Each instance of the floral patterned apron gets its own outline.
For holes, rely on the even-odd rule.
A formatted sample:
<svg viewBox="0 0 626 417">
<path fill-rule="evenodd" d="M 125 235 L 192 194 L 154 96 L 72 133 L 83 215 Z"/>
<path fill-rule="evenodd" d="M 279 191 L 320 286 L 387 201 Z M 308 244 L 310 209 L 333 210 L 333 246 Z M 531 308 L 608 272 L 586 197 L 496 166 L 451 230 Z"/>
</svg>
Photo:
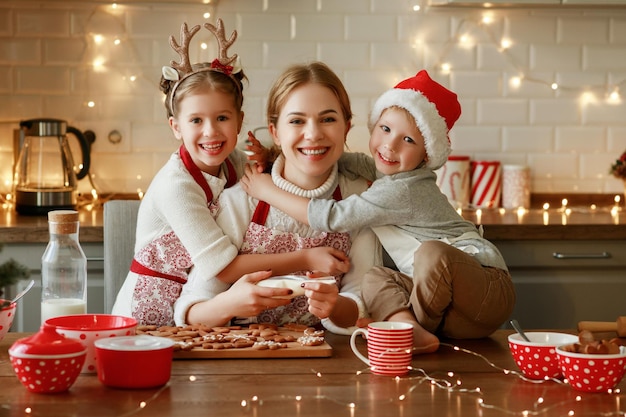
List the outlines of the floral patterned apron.
<svg viewBox="0 0 626 417">
<path fill-rule="evenodd" d="M 193 263 L 190 255 L 173 231 L 160 236 L 135 254 L 130 270 L 138 275 L 131 304 L 132 315 L 140 325 L 149 325 L 166 326 L 175 325 L 174 318 L 174 303 L 179 297 Z M 179 152 L 183 163 L 196 182 L 201 186 L 205 193 L 209 208 L 213 205 L 213 194 L 210 187 L 199 168 L 194 164 L 189 153 L 185 147 L 181 146 Z M 236 183 L 237 177 L 234 167 L 229 159 L 224 160 L 228 171 L 226 189 Z"/>
<path fill-rule="evenodd" d="M 266 227 L 265 224 L 270 207 L 266 202 L 260 201 L 257 205 L 251 222 L 246 231 L 240 253 L 246 254 L 259 253 L 269 254 L 274 253 L 286 253 L 308 248 L 326 246 L 333 247 L 348 253 L 351 247 L 350 235 L 346 233 L 334 233 L 322 232 L 318 236 L 310 238 L 304 238 L 295 233 L 282 231 Z M 273 323 L 280 326 L 289 323 L 295 323 L 314 326 L 320 323 L 320 319 L 308 312 L 307 296 L 298 296 L 293 298 L 290 304 L 261 312 L 256 318 L 257 323 Z M 334 200 L 341 200 L 341 193 L 338 186 L 333 195 Z M 341 280 L 341 275 L 335 276 L 338 286 Z M 305 274 L 306 271 L 294 271 L 294 274 Z M 254 321 L 254 317 L 250 321 Z"/>
</svg>

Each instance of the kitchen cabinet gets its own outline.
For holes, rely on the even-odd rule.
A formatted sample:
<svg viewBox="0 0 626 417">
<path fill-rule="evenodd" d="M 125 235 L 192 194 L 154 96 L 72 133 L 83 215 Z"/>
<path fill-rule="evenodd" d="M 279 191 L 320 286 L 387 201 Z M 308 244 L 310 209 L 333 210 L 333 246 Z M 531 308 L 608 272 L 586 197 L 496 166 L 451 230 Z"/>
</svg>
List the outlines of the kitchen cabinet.
<svg viewBox="0 0 626 417">
<path fill-rule="evenodd" d="M 10 331 L 21 332 L 33 332 L 38 330 L 41 324 L 40 310 L 41 290 L 41 257 L 48 243 L 5 243 L 3 249 L 0 253 L 0 263 L 12 258 L 31 269 L 31 279 L 35 279 L 35 285 L 18 303 L 16 316 Z M 103 261 L 103 243 L 86 243 L 80 242 L 87 257 L 87 274 L 88 278 L 87 311 L 91 313 L 104 313 L 104 284 Z M 23 280 L 6 290 L 5 298 L 10 298 L 27 285 L 28 280 Z"/>
<path fill-rule="evenodd" d="M 578 322 L 584 320 L 614 322 L 618 316 L 626 315 L 626 240 L 583 240 L 577 241 L 555 240 L 494 240 L 493 242 L 501 251 L 510 270 L 517 293 L 517 303 L 512 317 L 517 319 L 523 327 L 537 329 L 576 328 Z"/>
</svg>

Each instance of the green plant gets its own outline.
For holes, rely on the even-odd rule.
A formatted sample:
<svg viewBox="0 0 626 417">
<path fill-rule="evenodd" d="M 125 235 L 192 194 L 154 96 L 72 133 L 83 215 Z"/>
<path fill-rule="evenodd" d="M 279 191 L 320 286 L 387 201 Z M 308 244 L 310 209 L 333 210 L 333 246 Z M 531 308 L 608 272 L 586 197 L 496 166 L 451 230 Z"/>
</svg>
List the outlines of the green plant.
<svg viewBox="0 0 626 417">
<path fill-rule="evenodd" d="M 13 259 L 10 259 L 0 265 L 0 296 L 4 295 L 3 294 L 3 289 L 8 286 L 15 284 L 19 280 L 28 278 L 30 275 L 30 270 L 26 266 L 22 265 Z M 0 242 L 0 253 L 4 247 Z"/>
</svg>

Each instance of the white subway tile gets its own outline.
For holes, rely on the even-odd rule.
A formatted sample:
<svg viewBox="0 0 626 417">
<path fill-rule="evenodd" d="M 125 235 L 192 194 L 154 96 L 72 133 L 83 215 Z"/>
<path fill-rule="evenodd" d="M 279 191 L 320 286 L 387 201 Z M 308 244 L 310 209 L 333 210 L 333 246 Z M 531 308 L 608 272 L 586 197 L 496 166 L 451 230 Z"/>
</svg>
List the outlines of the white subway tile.
<svg viewBox="0 0 626 417">
<path fill-rule="evenodd" d="M 375 15 L 346 15 L 346 41 L 366 41 L 380 42 L 397 40 L 397 34 L 398 30 L 397 19 L 395 15 L 384 15 L 379 14 Z"/>
<path fill-rule="evenodd" d="M 451 140 L 451 146 L 455 153 L 469 153 L 474 154 L 477 152 L 484 152 L 497 153 L 502 151 L 501 129 L 497 127 L 459 126 L 455 126 L 452 131 Z"/>
<path fill-rule="evenodd" d="M 327 13 L 361 14 L 370 12 L 370 0 L 343 0 L 339 1 L 335 0 L 318 0 L 318 3 L 321 5 L 320 12 Z M 390 1 L 382 0 L 383 7 L 386 4 L 388 8 Z M 379 11 L 378 4 L 374 4 L 373 9 L 375 11 Z"/>
<path fill-rule="evenodd" d="M 568 45 L 591 44 L 606 44 L 609 39 L 609 21 L 605 18 L 594 18 L 587 16 L 582 16 L 578 17 L 563 17 L 558 20 L 558 26 L 557 39 L 559 43 Z"/>
<path fill-rule="evenodd" d="M 580 70 L 582 61 L 581 54 L 582 52 L 580 46 L 574 45 L 539 45 L 535 44 L 530 46 L 530 69 L 536 71 L 546 71 L 558 68 L 563 71 Z"/>
<path fill-rule="evenodd" d="M 353 42 L 349 43 L 343 42 L 323 42 L 318 45 L 319 55 L 319 59 L 330 66 L 331 68 L 360 69 L 370 68 L 370 55 L 376 55 L 376 51 L 370 54 L 370 44 L 363 42 Z M 376 50 L 376 45 L 371 48 Z"/>
<path fill-rule="evenodd" d="M 525 15 L 526 14 L 513 14 L 505 19 L 505 27 L 504 31 L 505 35 L 511 38 L 513 42 L 522 42 L 531 44 L 535 43 L 546 44 L 555 44 L 557 40 L 557 21 L 556 17 L 550 16 L 541 16 Z"/>
<path fill-rule="evenodd" d="M 41 63 L 41 50 L 40 41 L 36 39 L 17 39 L 6 40 L 3 39 L 0 43 L 0 64 L 14 65 L 33 65 Z"/>
<path fill-rule="evenodd" d="M 284 13 L 279 14 L 268 15 L 264 14 L 249 14 L 239 15 L 238 19 L 240 22 L 239 32 L 241 37 L 250 40 L 261 40 L 265 42 L 274 41 L 284 42 L 292 39 L 293 32 L 292 29 L 292 18 L 290 14 Z"/>
<path fill-rule="evenodd" d="M 612 126 L 607 129 L 608 131 L 607 151 L 615 154 L 615 160 L 626 150 L 626 127 L 622 126 Z"/>
<path fill-rule="evenodd" d="M 574 127 L 558 126 L 555 132 L 555 151 L 560 152 L 579 152 L 584 155 L 592 153 L 596 153 L 604 152 L 606 148 L 606 128 L 600 127 L 572 126 Z"/>
<path fill-rule="evenodd" d="M 42 117 L 42 99 L 41 95 L 17 95 L 13 94 L 9 95 L 0 96 L 0 100 L 3 104 L 0 108 L 0 120 L 20 120 L 24 118 Z"/>
<path fill-rule="evenodd" d="M 419 43 L 425 44 L 436 43 L 445 43 L 450 38 L 451 26 L 450 19 L 443 18 L 433 19 L 429 16 L 423 13 L 413 14 L 415 13 L 399 14 L 398 21 L 398 40 L 412 44 Z"/>
<path fill-rule="evenodd" d="M 408 74 L 414 75 L 420 70 L 424 68 L 424 64 L 422 48 L 416 47 L 410 44 L 394 42 L 388 43 L 381 43 L 375 42 L 371 44 L 371 62 L 369 67 L 378 70 L 399 70 Z"/>
<path fill-rule="evenodd" d="M 583 46 L 583 69 L 588 70 L 613 70 L 617 68 L 621 69 L 626 68 L 626 45 L 621 44 L 617 45 L 592 47 L 588 46 Z"/>
<path fill-rule="evenodd" d="M 538 127 L 532 126 L 526 127 L 512 127 L 508 126 L 503 128 L 503 143 L 502 152 L 523 152 L 534 153 L 549 152 L 554 150 L 553 128 L 549 127 Z"/>
<path fill-rule="evenodd" d="M 16 10 L 15 17 L 15 32 L 17 36 L 35 36 L 58 37 L 64 37 L 69 36 L 70 20 L 68 11 L 60 10 L 23 10 Z"/>
<path fill-rule="evenodd" d="M 488 71 L 475 72 L 463 71 L 453 72 L 450 76 L 450 83 L 448 87 L 462 97 L 475 97 L 479 98 L 490 97 L 499 97 L 502 90 L 500 78 L 500 73 Z"/>
<path fill-rule="evenodd" d="M 531 124 L 542 125 L 577 125 L 581 121 L 579 104 L 576 101 L 563 99 L 530 99 L 530 120 Z"/>
<path fill-rule="evenodd" d="M 548 179 L 570 180 L 578 178 L 578 156 L 574 154 L 558 154 L 547 152 L 542 153 L 535 153 L 529 154 L 529 159 L 535 178 Z"/>
<path fill-rule="evenodd" d="M 13 86 L 13 80 L 12 69 L 9 67 L 0 67 L 0 94 L 11 93 Z"/>
<path fill-rule="evenodd" d="M 312 61 L 318 59 L 317 52 L 317 45 L 313 42 L 294 42 L 286 41 L 284 42 L 273 42 L 267 45 L 266 54 L 264 57 L 264 65 L 269 66 L 270 64 L 275 67 L 283 68 L 295 63 Z"/>
<path fill-rule="evenodd" d="M 15 82 L 16 80 L 15 91 L 19 94 L 64 94 L 69 92 L 70 86 L 70 74 L 68 68 L 58 67 L 19 67 L 15 69 Z"/>
<path fill-rule="evenodd" d="M 607 124 L 621 125 L 624 121 L 624 116 L 626 113 L 626 104 L 623 102 L 619 104 L 609 104 L 603 102 L 596 104 L 592 104 L 584 106 L 582 111 L 583 117 L 583 123 L 591 125 L 600 124 L 602 125 Z"/>
<path fill-rule="evenodd" d="M 613 178 L 609 172 L 610 167 L 614 159 L 603 153 L 591 153 L 582 153 L 580 159 L 580 174 L 581 178 L 590 179 L 609 179 Z"/>
<path fill-rule="evenodd" d="M 166 122 L 156 125 L 152 124 L 136 123 L 131 123 L 132 152 L 151 152 L 155 151 L 164 152 L 169 151 L 174 152 L 180 145 L 180 141 L 176 139 L 168 124 Z"/>
<path fill-rule="evenodd" d="M 529 116 L 528 107 L 528 101 L 524 99 L 519 99 L 504 98 L 500 99 L 481 99 L 477 100 L 477 123 L 480 125 L 519 125 L 528 123 Z"/>
<path fill-rule="evenodd" d="M 344 17 L 341 15 L 295 15 L 295 21 L 294 40 L 307 41 L 316 41 L 318 42 L 343 40 L 345 31 L 344 24 Z"/>
</svg>

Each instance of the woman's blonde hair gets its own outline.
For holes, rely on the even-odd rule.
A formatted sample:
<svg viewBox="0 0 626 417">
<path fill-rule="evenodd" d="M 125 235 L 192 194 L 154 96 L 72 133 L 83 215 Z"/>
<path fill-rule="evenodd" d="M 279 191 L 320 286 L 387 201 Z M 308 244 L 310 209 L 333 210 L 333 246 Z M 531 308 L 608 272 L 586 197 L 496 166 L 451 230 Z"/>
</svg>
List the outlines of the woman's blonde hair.
<svg viewBox="0 0 626 417">
<path fill-rule="evenodd" d="M 267 105 L 267 123 L 276 125 L 281 110 L 290 94 L 295 88 L 308 83 L 319 84 L 326 87 L 332 91 L 339 101 L 344 118 L 348 125 L 352 119 L 352 114 L 349 96 L 342 82 L 336 74 L 325 64 L 321 62 L 310 62 L 312 63 L 294 65 L 286 69 L 278 79 L 276 80 L 269 93 Z"/>
</svg>

